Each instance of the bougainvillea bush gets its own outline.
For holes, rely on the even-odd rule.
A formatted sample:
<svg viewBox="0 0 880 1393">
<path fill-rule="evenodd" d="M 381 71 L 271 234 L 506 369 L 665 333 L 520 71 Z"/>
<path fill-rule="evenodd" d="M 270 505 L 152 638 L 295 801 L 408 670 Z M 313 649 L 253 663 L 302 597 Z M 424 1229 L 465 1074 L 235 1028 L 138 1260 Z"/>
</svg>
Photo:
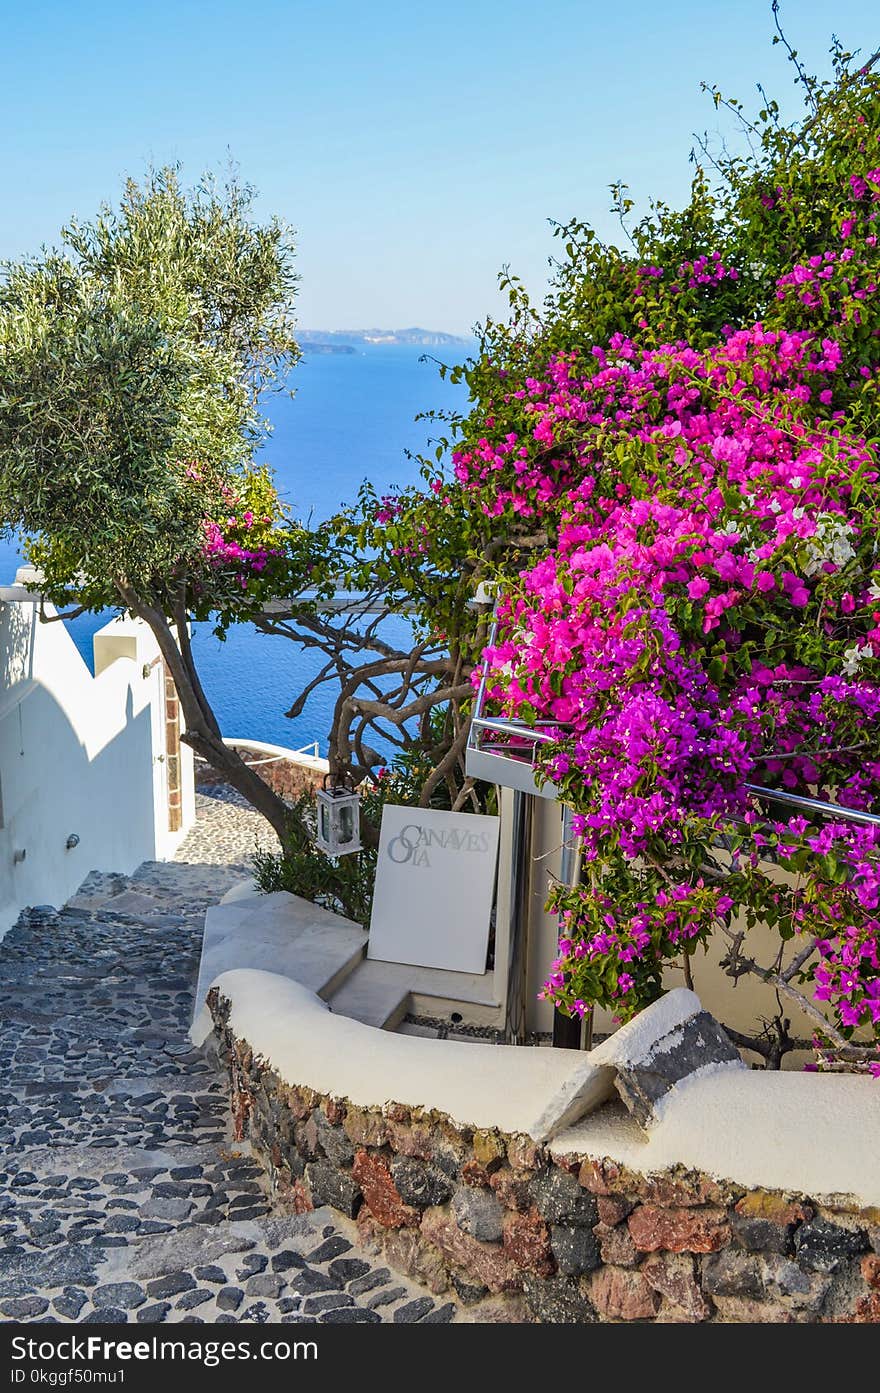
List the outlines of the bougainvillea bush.
<svg viewBox="0 0 880 1393">
<path fill-rule="evenodd" d="M 395 508 L 391 550 L 441 570 L 453 531 L 474 575 L 499 581 L 498 638 L 485 652 L 490 711 L 544 729 L 539 771 L 571 808 L 582 851 L 581 884 L 552 891 L 563 929 L 544 994 L 576 1016 L 598 1003 L 625 1020 L 661 994 L 676 966 L 690 982 L 692 957 L 713 936 L 724 935 L 728 973 L 758 973 L 776 993 L 778 1015 L 761 1049 L 769 1063 L 794 1045 L 784 1013 L 797 1005 L 813 1021 L 816 1044 L 880 1073 L 870 1041 L 880 1037 L 880 828 L 832 814 L 820 816 L 757 796 L 748 786 L 800 794 L 856 810 L 880 809 L 880 465 L 876 443 L 879 372 L 880 82 L 836 46 L 833 77 L 822 83 L 797 70 L 807 112 L 788 126 L 769 100 L 752 123 L 739 105 L 712 94 L 747 129 L 752 151 L 714 154 L 712 181 L 698 167 L 689 207 L 678 213 L 658 204 L 628 232 L 630 249 L 608 246 L 583 223 L 559 228 L 565 253 L 542 311 L 509 276 L 511 319 L 484 325 L 480 355 L 465 371 L 473 409 L 453 427 L 452 478 L 426 467 L 429 489 Z M 754 958 L 749 931 L 760 923 L 778 933 L 778 953 L 767 963 Z M 614 199 L 624 218 L 631 206 L 618 186 Z"/>
<path fill-rule="evenodd" d="M 559 505 L 557 543 L 506 592 L 499 605 L 500 639 L 488 652 L 490 698 L 510 717 L 547 723 L 559 739 L 543 757 L 543 770 L 575 810 L 574 829 L 583 841 L 584 884 L 555 896 L 566 928 L 546 991 L 575 1013 L 598 1001 L 626 1017 L 660 994 L 664 963 L 690 953 L 740 910 L 814 946 L 796 977 L 810 976 L 816 997 L 831 1003 L 843 1029 L 880 1022 L 877 830 L 843 821 L 768 818 L 746 784 L 808 791 L 857 809 L 880 805 L 880 565 L 875 572 L 880 470 L 869 442 L 846 432 L 833 397 L 842 359 L 834 341 L 755 325 L 700 353 L 679 344 L 645 352 L 623 337 L 592 351 L 593 372 L 575 354 L 552 359 L 544 379 L 530 379 L 522 403 L 531 432 L 499 442 L 515 461 L 529 462 L 520 438 L 551 448 L 568 436 L 563 468 L 527 469 L 498 494 L 515 506 Z M 465 449 L 456 462 L 462 479 L 484 488 L 491 462 Z M 768 869 L 768 857 L 797 875 L 783 882 Z"/>
<path fill-rule="evenodd" d="M 455 475 L 495 515 L 555 516 L 553 544 L 507 588 L 499 605 L 500 638 L 487 653 L 490 697 L 505 715 L 548 725 L 557 740 L 542 755 L 542 771 L 575 811 L 574 832 L 583 840 L 583 883 L 553 894 L 564 928 L 545 994 L 574 1014 L 598 1002 L 625 1019 L 659 995 L 666 964 L 687 961 L 712 934 L 726 933 L 730 971 L 756 970 L 791 1000 L 806 996 L 820 1039 L 844 1043 L 861 1027 L 880 1038 L 880 828 L 833 816 L 808 820 L 748 791 L 748 785 L 800 792 L 854 809 L 880 808 L 880 561 L 877 552 L 880 463 L 871 431 L 880 357 L 877 308 L 880 135 L 876 85 L 863 74 L 860 109 L 849 113 L 849 170 L 829 171 L 839 207 L 821 245 L 776 277 L 763 316 L 744 327 L 726 325 L 710 345 L 634 333 L 552 354 L 541 371 L 497 384 L 482 436 L 456 452 Z M 635 284 L 665 282 L 669 295 L 725 295 L 740 273 L 717 248 L 682 263 L 635 267 Z M 777 928 L 782 946 L 775 962 L 762 967 L 749 958 L 748 927 L 760 921 Z M 791 199 L 778 183 L 761 202 L 767 218 Z"/>
</svg>

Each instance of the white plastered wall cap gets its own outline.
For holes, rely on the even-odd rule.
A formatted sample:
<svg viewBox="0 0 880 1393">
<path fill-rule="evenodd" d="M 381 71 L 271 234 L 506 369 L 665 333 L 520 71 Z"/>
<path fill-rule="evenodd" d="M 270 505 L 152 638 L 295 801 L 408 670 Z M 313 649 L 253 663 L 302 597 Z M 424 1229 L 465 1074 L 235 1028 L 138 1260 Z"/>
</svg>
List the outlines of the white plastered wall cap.
<svg viewBox="0 0 880 1393">
<path fill-rule="evenodd" d="M 236 1038 L 244 1040 L 288 1085 L 301 1084 L 364 1108 L 381 1108 L 392 1102 L 435 1110 L 463 1126 L 524 1134 L 542 1142 L 609 1096 L 613 1080 L 612 1070 L 591 1070 L 587 1057 L 573 1050 L 515 1049 L 510 1046 L 401 1036 L 334 1013 L 313 992 L 287 977 L 250 968 L 223 972 L 211 983 L 231 1005 L 229 1025 Z"/>
<path fill-rule="evenodd" d="M 676 988 L 642 1011 L 632 1020 L 621 1027 L 605 1041 L 590 1052 L 590 1059 L 596 1065 L 620 1067 L 648 1058 L 657 1042 L 700 1013 L 703 1009 L 700 999 L 694 992 L 686 988 Z"/>
<path fill-rule="evenodd" d="M 650 1058 L 655 1046 L 703 1012 L 702 1004 L 695 992 L 682 988 L 672 991 L 648 1007 L 599 1046 L 581 1057 L 582 1063 L 548 1102 L 535 1125 L 542 1141 L 550 1140 L 594 1111 L 615 1094 L 615 1081 L 618 1071 Z"/>
<path fill-rule="evenodd" d="M 359 1106 L 374 1107 L 394 1102 L 437 1109 L 465 1125 L 525 1133 L 544 1144 L 587 1116 L 615 1095 L 616 1070 L 650 1056 L 653 1046 L 703 1010 L 697 995 L 679 988 L 651 1006 L 591 1053 L 553 1049 L 513 1049 L 509 1046 L 402 1037 L 329 1012 L 326 1003 L 298 982 L 270 971 L 241 968 L 216 975 L 213 983 L 232 1004 L 231 1023 L 234 1033 L 265 1059 L 288 1084 L 301 1083 L 333 1096 L 346 1097 Z M 208 1012 L 203 1008 L 199 1034 L 203 1040 L 211 1026 Z"/>
</svg>

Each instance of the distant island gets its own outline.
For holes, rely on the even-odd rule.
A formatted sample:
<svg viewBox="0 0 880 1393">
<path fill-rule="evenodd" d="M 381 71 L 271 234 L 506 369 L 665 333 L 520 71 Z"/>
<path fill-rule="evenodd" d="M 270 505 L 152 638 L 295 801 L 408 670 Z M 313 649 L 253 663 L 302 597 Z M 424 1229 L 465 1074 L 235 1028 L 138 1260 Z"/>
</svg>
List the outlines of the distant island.
<svg viewBox="0 0 880 1393">
<path fill-rule="evenodd" d="M 329 354 L 340 355 L 349 354 L 353 355 L 358 351 L 353 344 L 340 342 L 336 343 L 321 341 L 300 333 L 298 336 L 302 349 L 309 354 Z"/>
<path fill-rule="evenodd" d="M 374 328 L 358 330 L 299 330 L 297 336 L 303 347 L 313 352 L 352 352 L 357 345 L 399 345 L 448 346 L 463 345 L 470 342 L 469 338 L 438 331 L 431 331 L 416 327 L 402 329 L 386 329 Z"/>
</svg>

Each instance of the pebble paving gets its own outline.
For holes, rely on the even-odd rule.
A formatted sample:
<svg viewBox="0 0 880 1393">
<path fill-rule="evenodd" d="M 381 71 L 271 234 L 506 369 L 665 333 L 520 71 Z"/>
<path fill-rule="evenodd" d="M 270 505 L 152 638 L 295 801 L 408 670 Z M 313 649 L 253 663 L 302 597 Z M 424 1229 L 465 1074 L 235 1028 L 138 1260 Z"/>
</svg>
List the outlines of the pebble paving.
<svg viewBox="0 0 880 1393">
<path fill-rule="evenodd" d="M 130 877 L 92 873 L 66 907 L 39 906 L 26 911 L 0 945 L 0 1320 L 29 1322 L 391 1323 L 453 1320 L 458 1308 L 391 1272 L 357 1247 L 355 1227 L 327 1208 L 300 1217 L 273 1213 L 263 1169 L 244 1143 L 230 1141 L 227 1088 L 214 1060 L 188 1043 L 205 910 L 243 877 L 264 823 L 234 798 L 198 795 L 199 820 L 172 863 L 145 863 Z"/>
</svg>

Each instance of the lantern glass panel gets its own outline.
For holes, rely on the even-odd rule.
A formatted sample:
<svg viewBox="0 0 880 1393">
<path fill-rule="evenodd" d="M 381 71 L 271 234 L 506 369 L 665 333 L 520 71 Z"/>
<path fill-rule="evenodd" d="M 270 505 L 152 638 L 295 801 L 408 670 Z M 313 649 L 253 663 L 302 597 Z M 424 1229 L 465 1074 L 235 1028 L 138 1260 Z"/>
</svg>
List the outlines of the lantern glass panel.
<svg viewBox="0 0 880 1393">
<path fill-rule="evenodd" d="M 354 839 L 355 831 L 355 808 L 351 801 L 346 800 L 338 807 L 339 825 L 339 839 L 340 845 L 346 845 Z"/>
<path fill-rule="evenodd" d="M 360 849 L 359 807 L 361 798 L 358 793 L 349 789 L 324 789 L 317 791 L 317 830 L 316 843 L 320 849 L 330 856 L 349 854 Z"/>
</svg>

